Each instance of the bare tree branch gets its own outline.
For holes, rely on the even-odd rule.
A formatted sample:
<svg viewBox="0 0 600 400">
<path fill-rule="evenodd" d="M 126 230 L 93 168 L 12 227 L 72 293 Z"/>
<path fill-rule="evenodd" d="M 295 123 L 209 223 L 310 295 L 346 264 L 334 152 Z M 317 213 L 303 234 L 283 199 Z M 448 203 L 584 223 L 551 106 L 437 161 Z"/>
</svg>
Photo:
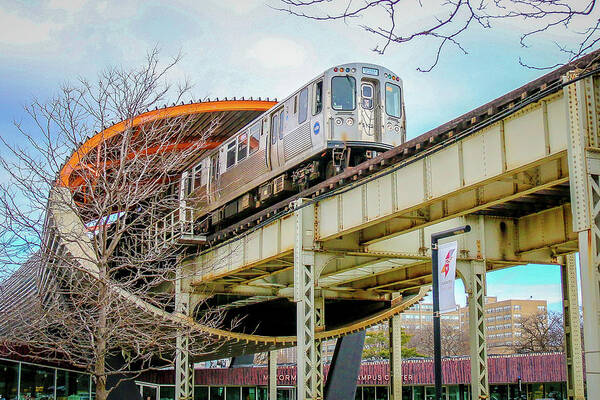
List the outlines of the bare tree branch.
<svg viewBox="0 0 600 400">
<path fill-rule="evenodd" d="M 565 54 L 565 59 L 558 64 L 545 66 L 531 66 L 522 59 L 518 59 L 520 64 L 527 67 L 539 69 L 549 69 L 571 61 L 597 48 L 600 37 L 600 17 L 594 14 L 596 4 L 595 0 L 576 2 L 564 0 L 442 0 L 434 4 L 423 5 L 421 1 L 395 0 L 309 0 L 279 0 L 274 9 L 299 17 L 318 21 L 355 20 L 361 19 L 366 22 L 359 25 L 362 29 L 382 42 L 375 45 L 373 51 L 379 54 L 384 54 L 392 44 L 402 44 L 419 41 L 432 48 L 433 60 L 427 65 L 416 68 L 422 72 L 430 72 L 438 63 L 444 49 L 451 45 L 466 55 L 468 50 L 460 43 L 467 32 L 476 32 L 477 27 L 488 30 L 495 29 L 500 21 L 514 21 L 524 30 L 519 40 L 521 46 L 528 47 L 532 41 L 544 34 L 553 34 L 560 33 L 565 39 L 565 43 L 556 43 L 558 49 Z"/>
<path fill-rule="evenodd" d="M 184 224 L 179 215 L 181 169 L 195 158 L 218 122 L 204 132 L 194 132 L 194 116 L 159 118 L 134 126 L 133 118 L 171 98 L 178 102 L 190 91 L 189 81 L 174 87 L 165 78 L 180 59 L 180 55 L 163 65 L 159 60 L 158 49 L 149 52 L 145 65 L 137 69 L 111 68 L 103 71 L 94 82 L 81 78 L 76 85 L 62 85 L 58 96 L 46 102 L 35 100 L 26 109 L 33 124 L 33 132 L 22 123 L 15 124 L 20 136 L 17 142 L 12 137 L 0 136 L 3 146 L 0 167 L 7 179 L 0 188 L 0 346 L 18 353 L 26 349 L 27 356 L 34 359 L 66 362 L 90 372 L 97 385 L 96 399 L 105 400 L 108 393 L 106 386 L 107 377 L 124 373 L 131 378 L 149 369 L 173 364 L 177 335 L 189 336 L 191 357 L 200 356 L 220 346 L 205 328 L 218 328 L 223 322 L 222 313 L 210 309 L 202 300 L 210 297 L 210 293 L 194 293 L 203 311 L 192 310 L 193 324 L 186 315 L 178 315 L 174 288 L 178 283 L 189 286 L 192 271 L 183 260 L 187 253 L 172 237 L 175 224 Z M 123 121 L 118 130 L 111 121 Z M 118 358 L 125 361 L 121 365 L 110 361 Z M 92 141 L 88 140 L 94 131 L 100 131 Z"/>
</svg>

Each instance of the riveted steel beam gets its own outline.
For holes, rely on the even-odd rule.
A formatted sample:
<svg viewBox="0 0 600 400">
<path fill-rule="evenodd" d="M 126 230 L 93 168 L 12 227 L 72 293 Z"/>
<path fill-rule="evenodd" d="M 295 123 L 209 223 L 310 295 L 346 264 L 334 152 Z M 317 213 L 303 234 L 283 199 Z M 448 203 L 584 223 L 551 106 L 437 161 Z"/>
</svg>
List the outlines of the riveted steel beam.
<svg viewBox="0 0 600 400">
<path fill-rule="evenodd" d="M 582 350 L 580 320 L 580 315 L 576 274 L 575 254 L 570 254 L 564 257 L 564 263 L 561 267 L 562 293 L 563 299 L 563 318 L 565 337 L 565 356 L 567 376 L 567 395 L 569 400 L 584 400 L 584 380 Z"/>
<path fill-rule="evenodd" d="M 600 150 L 598 126 L 600 86 L 598 77 L 590 76 L 569 85 L 564 88 L 568 121 L 568 160 L 571 177 L 570 185 L 573 215 L 573 229 L 579 233 L 579 244 L 580 266 L 584 321 L 584 341 L 587 393 L 600 393 L 600 226 Z M 577 73 L 570 73 L 564 80 L 576 78 Z"/>
<path fill-rule="evenodd" d="M 471 368 L 471 388 L 472 400 L 478 400 L 489 397 L 488 366 L 486 337 L 485 318 L 485 275 L 486 267 L 484 261 L 473 261 L 467 262 L 457 261 L 457 271 L 463 281 L 468 297 Z"/>
<path fill-rule="evenodd" d="M 295 219 L 294 268 L 294 300 L 297 306 L 297 399 L 310 400 L 319 398 L 318 386 L 319 366 L 318 368 L 319 357 L 317 353 L 315 335 L 316 328 L 315 319 L 315 283 L 317 272 L 317 267 L 315 262 L 314 233 L 315 226 L 314 209 L 312 205 L 307 206 L 305 200 L 301 199 L 294 204 L 297 209 L 294 213 Z"/>
<path fill-rule="evenodd" d="M 194 374 L 193 363 L 189 351 L 190 337 L 184 333 L 178 333 L 176 337 L 175 383 L 176 400 L 193 400 L 194 396 Z M 178 272 L 178 276 L 175 283 L 175 311 L 183 315 L 189 316 L 191 311 L 190 302 L 190 293 L 183 290 L 183 279 L 179 267 Z"/>
<path fill-rule="evenodd" d="M 401 366 L 402 362 L 401 349 L 402 345 L 401 340 L 401 319 L 400 315 L 396 315 L 389 319 L 389 342 L 390 354 L 389 358 L 390 362 L 390 400 L 402 400 L 402 375 Z M 391 296 L 393 300 L 398 298 L 399 294 L 395 293 Z"/>
</svg>

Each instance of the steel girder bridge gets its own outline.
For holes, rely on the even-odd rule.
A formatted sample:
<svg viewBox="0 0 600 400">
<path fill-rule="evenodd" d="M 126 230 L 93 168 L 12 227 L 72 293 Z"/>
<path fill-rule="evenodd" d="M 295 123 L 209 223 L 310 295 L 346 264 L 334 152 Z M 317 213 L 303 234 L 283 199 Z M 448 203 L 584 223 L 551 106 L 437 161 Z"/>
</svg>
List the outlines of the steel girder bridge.
<svg viewBox="0 0 600 400">
<path fill-rule="evenodd" d="M 207 290 L 214 295 L 214 306 L 224 309 L 232 319 L 244 314 L 244 323 L 235 330 L 209 330 L 224 343 L 206 358 L 217 358 L 270 350 L 270 387 L 274 389 L 276 361 L 272 350 L 297 345 L 298 359 L 298 399 L 323 399 L 323 380 L 320 343 L 327 338 L 341 337 L 389 319 L 390 323 L 392 399 L 401 400 L 400 313 L 426 295 L 431 280 L 430 233 L 470 223 L 472 231 L 459 237 L 458 273 L 468 294 L 472 392 L 473 400 L 489 396 L 484 309 L 486 272 L 529 263 L 561 265 L 562 271 L 569 398 L 583 399 L 583 367 L 574 253 L 579 252 L 583 294 L 586 376 L 588 393 L 600 393 L 600 78 L 593 54 L 545 76 L 467 114 L 296 196 L 291 203 L 271 208 L 225 232 L 208 237 L 215 244 L 183 262 L 180 267 L 190 278 L 176 285 L 176 312 L 156 309 L 125 292 L 122 297 L 151 313 L 193 324 L 193 315 Z M 54 209 L 50 198 L 46 239 L 74 254 L 85 250 L 87 246 L 59 243 L 62 230 L 85 232 L 84 224 L 64 209 Z M 245 114 L 246 122 L 274 104 L 213 102 L 196 111 L 199 124 L 206 123 L 209 114 L 228 111 L 232 121 L 243 126 L 243 113 L 253 108 L 254 114 Z M 188 355 L 185 337 L 179 337 L 176 359 L 177 399 L 190 399 L 193 392 L 193 360 Z M 69 195 L 66 189 L 52 191 L 57 196 Z M 68 188 L 68 177 L 61 185 Z"/>
</svg>

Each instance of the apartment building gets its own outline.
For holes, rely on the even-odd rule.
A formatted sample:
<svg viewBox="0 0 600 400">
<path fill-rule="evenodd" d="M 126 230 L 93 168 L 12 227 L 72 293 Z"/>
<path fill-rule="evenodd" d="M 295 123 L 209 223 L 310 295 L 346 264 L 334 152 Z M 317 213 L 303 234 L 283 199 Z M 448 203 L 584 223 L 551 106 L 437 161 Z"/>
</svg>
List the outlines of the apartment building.
<svg viewBox="0 0 600 400">
<path fill-rule="evenodd" d="M 511 299 L 498 301 L 497 297 L 488 296 L 485 300 L 485 313 L 488 345 L 491 353 L 510 353 L 512 344 L 521 337 L 521 318 L 540 312 L 547 312 L 547 301 L 530 299 L 523 300 Z M 401 315 L 402 327 L 409 332 L 421 329 L 432 329 L 433 308 L 432 304 L 425 303 L 415 305 Z M 469 314 L 468 307 L 462 307 L 454 311 L 442 314 L 442 323 L 463 330 L 468 328 Z"/>
</svg>

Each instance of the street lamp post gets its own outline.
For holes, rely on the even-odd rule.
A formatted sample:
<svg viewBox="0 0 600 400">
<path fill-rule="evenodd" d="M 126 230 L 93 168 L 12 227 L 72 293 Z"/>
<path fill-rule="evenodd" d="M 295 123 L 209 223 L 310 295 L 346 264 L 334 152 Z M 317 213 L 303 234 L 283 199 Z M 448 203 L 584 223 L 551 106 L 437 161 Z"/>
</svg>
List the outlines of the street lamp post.
<svg viewBox="0 0 600 400">
<path fill-rule="evenodd" d="M 469 232 L 471 229 L 470 225 L 466 225 L 455 228 L 435 233 L 431 235 L 432 263 L 433 302 L 433 318 L 434 340 L 434 367 L 435 389 L 435 400 L 442 400 L 442 374 L 441 351 L 441 342 L 440 319 L 438 263 L 438 241 L 441 239 Z"/>
</svg>

